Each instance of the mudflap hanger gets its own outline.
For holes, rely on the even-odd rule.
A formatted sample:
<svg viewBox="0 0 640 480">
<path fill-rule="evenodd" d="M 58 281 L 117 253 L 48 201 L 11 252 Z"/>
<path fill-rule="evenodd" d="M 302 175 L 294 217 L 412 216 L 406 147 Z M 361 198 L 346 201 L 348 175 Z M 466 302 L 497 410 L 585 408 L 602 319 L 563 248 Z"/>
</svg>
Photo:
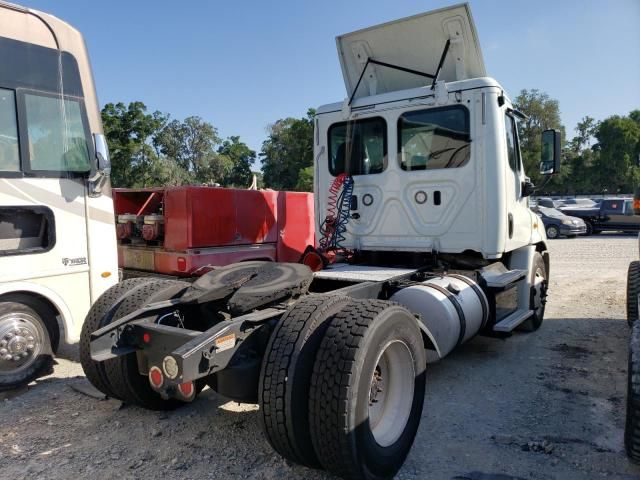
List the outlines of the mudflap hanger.
<svg viewBox="0 0 640 480">
<path fill-rule="evenodd" d="M 461 4 L 366 28 L 338 36 L 335 41 L 347 92 L 348 106 L 358 98 L 410 89 L 428 87 L 434 89 L 436 82 L 447 82 L 487 76 L 475 27 L 468 4 Z M 424 78 L 432 80 L 427 85 Z M 368 87 L 362 89 L 362 82 Z"/>
</svg>

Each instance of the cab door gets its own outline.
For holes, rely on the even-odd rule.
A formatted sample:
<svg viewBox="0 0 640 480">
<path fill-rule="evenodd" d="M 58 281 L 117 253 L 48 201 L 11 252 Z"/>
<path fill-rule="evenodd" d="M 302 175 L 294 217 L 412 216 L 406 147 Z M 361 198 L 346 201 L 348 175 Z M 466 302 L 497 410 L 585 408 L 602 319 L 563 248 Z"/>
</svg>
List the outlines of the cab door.
<svg viewBox="0 0 640 480">
<path fill-rule="evenodd" d="M 532 214 L 528 206 L 527 198 L 522 195 L 525 176 L 519 147 L 516 120 L 507 108 L 504 114 L 504 144 L 506 152 L 505 173 L 506 208 L 507 212 L 506 219 L 507 223 L 506 228 L 506 250 L 510 251 L 529 244 L 532 231 Z"/>
</svg>

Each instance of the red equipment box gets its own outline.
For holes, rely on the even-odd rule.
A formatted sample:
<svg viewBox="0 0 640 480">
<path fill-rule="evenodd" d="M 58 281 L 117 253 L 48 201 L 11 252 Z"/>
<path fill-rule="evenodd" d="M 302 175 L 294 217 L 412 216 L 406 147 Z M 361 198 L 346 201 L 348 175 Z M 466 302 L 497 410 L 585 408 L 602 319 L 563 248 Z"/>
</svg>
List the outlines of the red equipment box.
<svg viewBox="0 0 640 480">
<path fill-rule="evenodd" d="M 137 189 L 113 189 L 113 195 L 119 243 L 119 259 L 120 267 L 172 275 L 187 276 L 202 274 L 208 270 L 207 266 L 220 266 L 239 261 L 258 259 L 298 263 L 306 247 L 314 244 L 314 222 L 313 195 L 309 193 L 244 190 L 213 187 L 185 186 L 176 187 Z"/>
</svg>

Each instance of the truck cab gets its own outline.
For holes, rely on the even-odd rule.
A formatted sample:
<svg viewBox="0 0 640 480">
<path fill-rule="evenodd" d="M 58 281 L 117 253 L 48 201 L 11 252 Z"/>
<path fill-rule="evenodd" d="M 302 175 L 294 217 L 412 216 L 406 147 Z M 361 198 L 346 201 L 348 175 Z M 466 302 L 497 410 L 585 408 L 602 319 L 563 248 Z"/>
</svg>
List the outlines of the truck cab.
<svg viewBox="0 0 640 480">
<path fill-rule="evenodd" d="M 325 105 L 318 109 L 315 121 L 315 155 L 316 233 L 320 239 L 331 200 L 331 186 L 337 176 L 346 172 L 353 180 L 350 215 L 339 247 L 365 252 L 377 251 L 435 253 L 472 256 L 480 260 L 500 259 L 510 252 L 537 244 L 544 251 L 545 234 L 543 225 L 528 207 L 528 196 L 533 192 L 524 171 L 519 145 L 517 122 L 523 115 L 514 109 L 500 82 L 487 76 L 474 25 L 467 5 L 461 5 L 343 35 L 336 39 L 348 97 L 344 102 Z"/>
</svg>

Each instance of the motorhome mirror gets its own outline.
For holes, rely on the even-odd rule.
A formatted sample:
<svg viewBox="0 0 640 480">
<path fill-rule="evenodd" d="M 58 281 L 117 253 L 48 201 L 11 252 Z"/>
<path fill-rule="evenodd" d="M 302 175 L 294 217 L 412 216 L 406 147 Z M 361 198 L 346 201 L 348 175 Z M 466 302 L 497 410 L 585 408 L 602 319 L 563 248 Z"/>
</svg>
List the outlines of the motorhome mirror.
<svg viewBox="0 0 640 480">
<path fill-rule="evenodd" d="M 111 165 L 106 137 L 102 134 L 94 134 L 94 139 L 96 156 L 97 160 L 97 169 L 105 175 L 110 175 Z"/>
</svg>

